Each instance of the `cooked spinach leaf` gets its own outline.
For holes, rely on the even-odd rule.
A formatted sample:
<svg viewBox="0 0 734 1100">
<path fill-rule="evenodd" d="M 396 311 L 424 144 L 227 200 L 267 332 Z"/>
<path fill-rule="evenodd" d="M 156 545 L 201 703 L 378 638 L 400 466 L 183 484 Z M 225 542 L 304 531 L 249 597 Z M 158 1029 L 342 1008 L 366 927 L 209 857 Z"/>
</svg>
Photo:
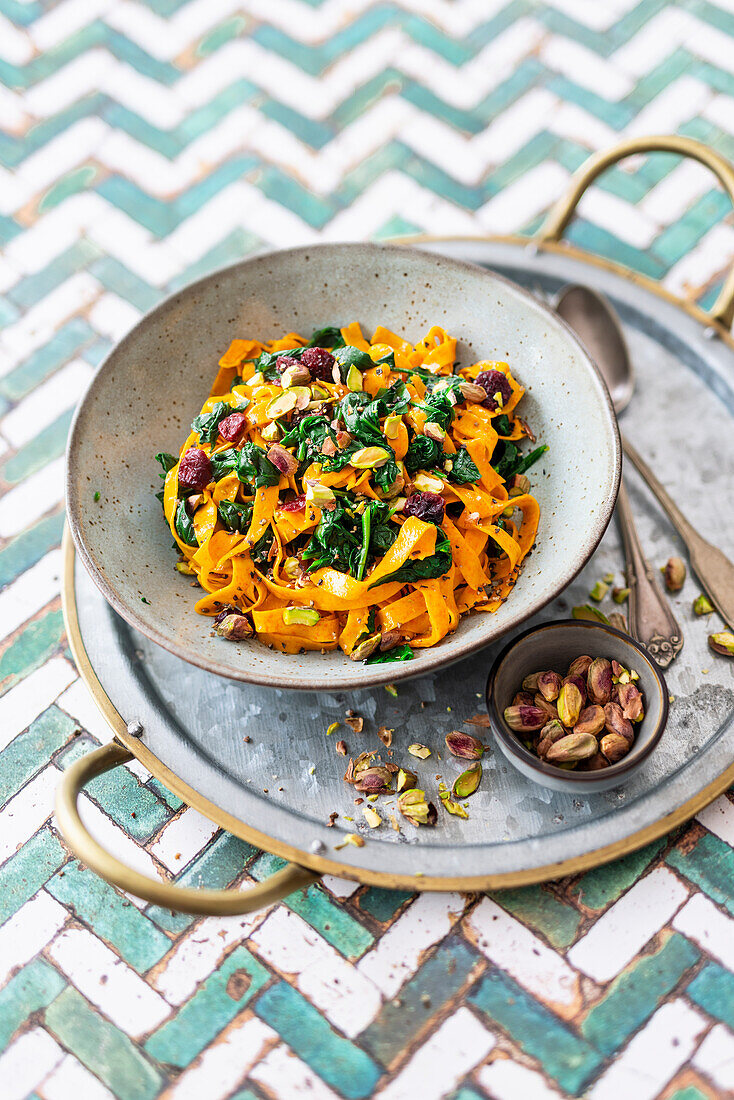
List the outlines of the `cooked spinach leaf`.
<svg viewBox="0 0 734 1100">
<path fill-rule="evenodd" d="M 222 451 L 214 452 L 210 454 L 210 459 L 212 471 L 212 478 L 216 483 L 228 474 L 236 470 L 239 459 L 239 451 L 233 448 L 229 448 Z"/>
<path fill-rule="evenodd" d="M 309 571 L 328 566 L 355 576 L 359 567 L 362 543 L 362 518 L 350 506 L 339 501 L 334 509 L 323 511 L 320 521 L 313 533 L 308 546 L 302 556 L 304 561 L 310 562 Z"/>
<path fill-rule="evenodd" d="M 216 442 L 220 422 L 232 412 L 231 406 L 224 402 L 217 402 L 209 413 L 201 414 L 194 419 L 191 425 L 192 431 L 197 432 L 201 443 L 212 445 Z"/>
<path fill-rule="evenodd" d="M 519 449 L 514 443 L 500 441 L 495 449 L 492 459 L 492 463 L 497 473 L 506 481 L 516 474 L 525 473 L 548 449 L 547 445 L 540 446 L 524 456 L 520 453 Z"/>
<path fill-rule="evenodd" d="M 185 501 L 181 500 L 177 506 L 174 522 L 174 526 L 176 533 L 183 543 L 189 546 L 198 546 L 198 542 L 192 520 L 187 511 Z"/>
<path fill-rule="evenodd" d="M 277 359 L 281 357 L 287 357 L 296 360 L 300 359 L 304 349 L 302 346 L 297 348 L 289 349 L 270 353 L 266 352 L 262 352 L 258 358 L 254 361 L 255 371 L 262 373 L 266 380 L 271 382 L 279 379 L 280 375 L 275 364 Z"/>
<path fill-rule="evenodd" d="M 452 468 L 448 475 L 449 480 L 453 481 L 458 484 L 465 484 L 479 481 L 480 475 L 480 471 L 466 449 L 462 447 L 457 452 L 452 458 Z"/>
<path fill-rule="evenodd" d="M 344 347 L 345 343 L 339 327 L 335 326 L 327 326 L 323 328 L 315 330 L 307 346 L 310 347 L 323 347 L 333 349 Z"/>
<path fill-rule="evenodd" d="M 512 430 L 511 423 L 507 414 L 503 414 L 493 419 L 492 426 L 499 436 L 506 436 L 510 434 Z"/>
<path fill-rule="evenodd" d="M 416 407 L 425 413 L 427 421 L 437 423 L 446 431 L 450 426 L 454 416 L 454 407 L 449 399 L 449 390 L 443 390 L 437 391 L 433 390 L 422 403 Z"/>
<path fill-rule="evenodd" d="M 164 478 L 169 471 L 175 466 L 178 461 L 178 457 L 166 452 L 160 452 L 155 455 L 155 460 L 160 463 L 163 471 L 160 476 Z"/>
<path fill-rule="evenodd" d="M 451 546 L 448 538 L 442 529 L 438 527 L 435 552 L 432 556 L 422 559 L 408 559 L 399 569 L 369 586 L 370 588 L 387 583 L 398 581 L 405 583 L 411 583 L 422 580 L 433 579 L 443 576 L 451 566 L 452 560 Z"/>
<path fill-rule="evenodd" d="M 281 445 L 285 447 L 297 446 L 296 456 L 301 464 L 301 472 L 314 461 L 320 458 L 323 445 L 327 437 L 336 440 L 336 434 L 330 425 L 329 418 L 322 414 L 305 416 L 282 438 Z M 327 469 L 341 468 L 328 465 Z"/>
<path fill-rule="evenodd" d="M 375 653 L 366 660 L 365 664 L 384 664 L 411 660 L 414 656 L 412 648 L 407 644 L 402 644 L 386 652 L 379 652 Z"/>
<path fill-rule="evenodd" d="M 222 500 L 217 506 L 218 516 L 226 530 L 235 533 L 246 533 L 251 521 L 253 509 L 253 503 L 244 504 Z"/>
<path fill-rule="evenodd" d="M 419 470 L 430 470 L 434 468 L 442 461 L 443 451 L 440 444 L 426 436 L 415 435 L 410 443 L 404 459 L 404 464 L 407 471 L 411 476 Z"/>
<path fill-rule="evenodd" d="M 353 346 L 349 345 L 345 345 L 341 347 L 335 348 L 332 352 L 339 366 L 340 374 L 342 381 L 346 380 L 347 375 L 351 366 L 355 366 L 358 370 L 363 371 L 372 368 L 375 364 L 368 354 Z"/>
<path fill-rule="evenodd" d="M 237 470 L 237 476 L 242 483 L 248 486 L 252 492 L 259 487 L 278 485 L 280 474 L 276 467 L 270 462 L 265 451 L 254 443 L 247 441 L 238 453 Z"/>
</svg>

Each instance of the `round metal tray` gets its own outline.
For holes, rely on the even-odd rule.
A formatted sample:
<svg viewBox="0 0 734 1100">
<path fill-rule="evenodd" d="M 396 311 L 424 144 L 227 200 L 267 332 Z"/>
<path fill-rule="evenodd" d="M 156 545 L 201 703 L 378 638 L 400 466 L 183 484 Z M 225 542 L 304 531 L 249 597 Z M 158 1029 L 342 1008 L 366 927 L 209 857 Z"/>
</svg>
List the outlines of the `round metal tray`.
<svg viewBox="0 0 734 1100">
<path fill-rule="evenodd" d="M 301 868 L 334 873 L 389 887 L 473 890 L 525 884 L 574 873 L 629 852 L 685 821 L 734 781 L 734 665 L 713 655 L 706 644 L 711 622 L 694 618 L 690 604 L 698 590 L 693 576 L 674 600 L 686 641 L 682 653 L 666 672 L 672 698 L 668 727 L 653 757 L 622 787 L 598 795 L 572 797 L 541 788 L 520 777 L 490 742 L 480 791 L 471 798 L 468 821 L 447 815 L 440 807 L 438 827 L 415 829 L 397 814 L 394 797 L 382 797 L 377 805 L 385 824 L 370 831 L 343 776 L 346 760 L 334 750 L 343 737 L 351 755 L 380 746 L 379 726 L 394 728 L 391 761 L 410 764 L 436 804 L 437 775 L 450 784 L 459 767 L 443 750 L 444 734 L 485 710 L 481 698 L 496 645 L 449 669 L 401 684 L 395 697 L 381 688 L 350 694 L 296 694 L 226 681 L 190 666 L 139 635 L 112 611 L 76 559 L 67 534 L 63 599 L 71 647 L 82 675 L 121 744 L 187 802 L 234 833 L 299 865 L 291 870 L 290 889 L 308 880 Z M 491 267 L 540 295 L 552 295 L 566 282 L 585 282 L 607 295 L 620 315 L 637 372 L 637 391 L 624 417 L 625 432 L 701 530 L 731 555 L 734 551 L 734 343 L 723 325 L 731 323 L 732 288 L 727 285 L 711 315 L 677 300 L 648 280 L 556 241 L 584 187 L 603 166 L 640 146 L 684 150 L 710 163 L 713 156 L 679 137 L 627 144 L 599 159 L 550 219 L 540 242 L 518 238 L 415 241 L 416 245 Z M 82 857 L 101 873 L 136 892 L 136 883 L 83 837 L 74 799 L 84 779 L 127 758 L 124 749 L 98 750 L 100 760 L 80 769 L 58 802 L 64 825 Z M 568 615 L 571 606 L 586 602 L 593 583 L 610 570 L 620 577 L 624 559 L 614 522 L 585 571 L 531 623 Z M 627 478 L 643 544 L 652 563 L 661 563 L 680 548 L 674 533 L 633 470 Z M 364 716 L 364 731 L 358 735 L 342 723 L 347 707 Z M 407 744 L 418 741 L 432 747 L 433 755 L 423 762 L 407 755 Z M 209 911 L 223 911 L 222 892 L 210 895 Z M 347 831 L 361 834 L 365 845 L 343 844 Z M 718 163 L 713 165 L 732 193 L 734 184 Z M 339 732 L 327 737 L 327 726 L 341 720 Z M 191 897 L 178 907 L 196 908 Z"/>
<path fill-rule="evenodd" d="M 316 870 L 347 874 L 372 883 L 417 888 L 472 888 L 516 884 L 569 873 L 633 849 L 695 812 L 734 779 L 734 682 L 731 665 L 713 656 L 706 645 L 707 625 L 690 614 L 692 580 L 676 602 L 686 635 L 683 652 L 667 673 L 673 700 L 668 728 L 654 757 L 626 786 L 605 794 L 572 798 L 537 787 L 518 775 L 495 749 L 489 751 L 481 791 L 471 799 L 468 821 L 441 814 L 438 828 L 415 830 L 401 819 L 399 834 L 386 823 L 377 831 L 368 830 L 343 776 L 345 761 L 334 749 L 341 736 L 352 754 L 382 746 L 375 733 L 381 724 L 395 729 L 392 760 L 416 765 L 426 789 L 436 791 L 435 775 L 454 776 L 457 761 L 438 759 L 446 732 L 483 710 L 482 696 L 493 647 L 445 671 L 401 685 L 396 699 L 381 689 L 352 695 L 297 694 L 231 683 L 191 667 L 138 635 L 113 612 L 79 565 L 73 570 L 73 551 L 67 543 L 69 568 L 64 591 L 72 643 L 84 677 L 99 703 L 102 691 L 116 712 L 115 731 L 148 768 L 206 814 L 240 835 Z M 454 241 L 432 246 L 493 267 L 534 290 L 550 294 L 566 281 L 584 281 L 608 294 L 622 318 L 638 373 L 638 394 L 624 421 L 628 434 L 706 533 L 725 548 L 734 549 L 734 391 L 731 385 L 731 351 L 719 341 L 707 339 L 699 322 L 630 280 L 569 255 L 536 254 L 516 243 Z M 609 570 L 620 574 L 623 558 L 614 524 L 587 568 L 565 593 L 533 622 L 563 616 L 573 604 L 585 602 L 593 582 Z M 644 544 L 652 561 L 664 561 L 676 547 L 675 535 L 633 474 L 630 485 Z M 360 736 L 345 726 L 329 738 L 325 730 L 351 707 L 366 719 Z M 431 746 L 435 755 L 423 762 L 406 755 L 407 745 L 415 740 Z M 366 834 L 365 846 L 339 849 L 345 829 Z M 130 721 L 139 721 L 145 730 L 140 740 L 126 733 Z M 331 829 L 326 824 L 333 810 L 340 815 Z M 82 644 L 90 666 L 79 659 Z"/>
</svg>

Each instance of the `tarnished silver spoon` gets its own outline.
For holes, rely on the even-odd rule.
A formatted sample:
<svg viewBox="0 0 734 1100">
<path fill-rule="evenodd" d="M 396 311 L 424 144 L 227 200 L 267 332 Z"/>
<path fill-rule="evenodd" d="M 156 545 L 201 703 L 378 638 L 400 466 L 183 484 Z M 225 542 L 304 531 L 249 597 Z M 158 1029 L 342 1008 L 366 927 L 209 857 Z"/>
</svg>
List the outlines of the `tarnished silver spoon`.
<svg viewBox="0 0 734 1100">
<path fill-rule="evenodd" d="M 683 647 L 682 631 L 642 550 L 626 489 L 622 480 L 617 501 L 617 514 L 625 553 L 627 580 L 630 591 L 628 601 L 628 624 L 631 635 L 644 645 L 648 651 L 662 667 L 667 667 Z M 561 290 L 555 305 L 556 311 L 579 336 L 599 368 L 609 390 L 616 413 L 620 413 L 629 404 L 634 388 L 634 375 L 625 340 L 618 319 L 605 299 L 584 286 L 572 285 Z M 624 453 L 637 465 L 627 443 L 623 438 Z"/>
</svg>

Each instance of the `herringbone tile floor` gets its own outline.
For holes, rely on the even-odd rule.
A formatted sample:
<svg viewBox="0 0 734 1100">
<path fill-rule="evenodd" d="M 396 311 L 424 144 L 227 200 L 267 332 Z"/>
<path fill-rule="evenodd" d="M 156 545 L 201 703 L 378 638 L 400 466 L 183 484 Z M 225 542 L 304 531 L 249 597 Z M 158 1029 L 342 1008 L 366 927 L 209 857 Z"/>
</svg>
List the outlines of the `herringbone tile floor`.
<svg viewBox="0 0 734 1100">
<path fill-rule="evenodd" d="M 58 594 L 64 446 L 73 406 L 110 345 L 169 290 L 263 246 L 426 231 L 440 234 L 531 231 L 587 153 L 626 135 L 671 131 L 696 136 L 734 158 L 734 6 L 730 0 L 554 0 L 246 0 L 27 0 L 0 0 L 0 862 L 0 1087 L 4 1100 L 119 1100 L 319 1097 L 532 1100 L 587 1095 L 597 1100 L 702 1100 L 734 1091 L 734 804 L 725 795 L 679 835 L 576 879 L 484 897 L 391 893 L 330 879 L 255 917 L 198 920 L 132 902 L 71 859 L 54 825 L 50 807 L 60 770 L 109 734 L 78 679 L 65 646 Z M 584 246 L 659 278 L 674 291 L 710 302 L 734 253 L 734 228 L 726 201 L 703 168 L 658 155 L 611 171 L 584 201 L 570 235 Z M 86 804 L 116 851 L 180 880 L 215 886 L 268 874 L 275 860 L 219 832 L 136 767 L 95 781 Z"/>
</svg>

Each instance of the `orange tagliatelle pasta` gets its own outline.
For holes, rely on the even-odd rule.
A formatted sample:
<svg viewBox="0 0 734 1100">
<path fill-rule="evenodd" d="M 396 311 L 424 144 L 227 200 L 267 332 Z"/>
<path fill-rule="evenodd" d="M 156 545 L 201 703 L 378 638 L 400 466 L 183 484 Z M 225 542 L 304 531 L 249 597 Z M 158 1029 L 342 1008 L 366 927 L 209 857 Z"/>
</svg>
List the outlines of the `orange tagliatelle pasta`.
<svg viewBox="0 0 734 1100">
<path fill-rule="evenodd" d="M 195 576 L 204 592 L 195 609 L 215 619 L 221 636 L 237 640 L 254 634 L 262 643 L 288 653 L 340 648 L 354 659 L 381 661 L 411 659 L 414 649 L 435 646 L 470 610 L 494 612 L 511 592 L 538 530 L 539 509 L 525 472 L 546 448 L 522 455 L 518 443 L 532 434 L 516 411 L 524 391 L 505 362 L 479 362 L 455 371 L 456 340 L 435 326 L 415 345 L 379 326 L 369 342 L 356 322 L 343 327 L 319 330 L 309 342 L 293 332 L 276 341 L 234 340 L 221 359 L 212 390 L 178 455 L 158 454 L 165 471 L 163 511 L 180 553 L 179 572 Z"/>
</svg>

